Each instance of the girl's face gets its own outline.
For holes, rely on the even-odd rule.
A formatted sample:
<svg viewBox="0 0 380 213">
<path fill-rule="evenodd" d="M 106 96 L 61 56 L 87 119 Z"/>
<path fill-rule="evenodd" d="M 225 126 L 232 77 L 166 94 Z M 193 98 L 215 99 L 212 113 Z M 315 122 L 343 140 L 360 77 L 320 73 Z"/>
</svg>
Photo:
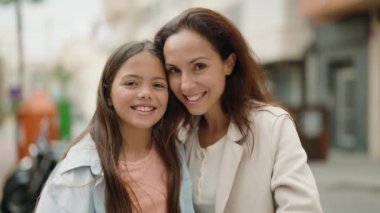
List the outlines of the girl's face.
<svg viewBox="0 0 380 213">
<path fill-rule="evenodd" d="M 233 59 L 229 56 L 224 62 L 208 40 L 197 33 L 190 30 L 184 29 L 175 34 L 171 35 L 166 41 L 163 50 L 166 63 L 166 69 L 168 73 L 170 87 L 176 96 L 186 107 L 189 112 L 194 115 L 202 115 L 212 111 L 221 109 L 221 97 L 224 91 L 226 78 L 227 75 L 231 74 L 233 66 Z"/>
<path fill-rule="evenodd" d="M 161 119 L 166 110 L 168 101 L 168 87 L 164 69 L 159 58 L 148 52 L 141 52 L 127 60 L 118 71 L 112 85 L 109 103 L 113 106 L 120 120 L 120 124 L 122 128 L 129 127 L 144 129 L 149 129 Z"/>
</svg>

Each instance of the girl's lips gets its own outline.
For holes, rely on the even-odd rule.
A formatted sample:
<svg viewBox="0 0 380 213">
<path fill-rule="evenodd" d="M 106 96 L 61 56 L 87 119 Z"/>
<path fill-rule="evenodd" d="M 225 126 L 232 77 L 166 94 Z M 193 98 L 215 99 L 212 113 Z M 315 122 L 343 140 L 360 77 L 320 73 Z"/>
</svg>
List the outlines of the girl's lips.
<svg viewBox="0 0 380 213">
<path fill-rule="evenodd" d="M 146 105 L 134 105 L 136 106 L 131 106 L 132 109 L 140 112 L 150 112 L 155 110 L 156 108 L 157 107 Z"/>
</svg>

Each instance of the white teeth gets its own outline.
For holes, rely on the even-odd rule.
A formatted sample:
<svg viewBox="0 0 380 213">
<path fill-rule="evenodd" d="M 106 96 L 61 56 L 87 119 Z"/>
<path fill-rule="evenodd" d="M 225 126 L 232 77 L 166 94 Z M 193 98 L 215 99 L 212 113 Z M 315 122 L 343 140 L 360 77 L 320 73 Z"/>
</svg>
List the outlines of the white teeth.
<svg viewBox="0 0 380 213">
<path fill-rule="evenodd" d="M 144 112 L 148 112 L 153 110 L 153 107 L 135 107 L 135 110 Z"/>
<path fill-rule="evenodd" d="M 204 94 L 198 94 L 200 95 L 190 96 L 186 96 L 186 98 L 190 101 L 195 101 L 199 100 L 202 96 Z"/>
</svg>

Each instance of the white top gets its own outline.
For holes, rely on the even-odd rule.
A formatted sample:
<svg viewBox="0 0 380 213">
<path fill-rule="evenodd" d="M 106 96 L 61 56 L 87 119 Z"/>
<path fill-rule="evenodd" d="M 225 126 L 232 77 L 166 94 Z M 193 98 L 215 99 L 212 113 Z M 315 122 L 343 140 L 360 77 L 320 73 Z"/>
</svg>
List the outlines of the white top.
<svg viewBox="0 0 380 213">
<path fill-rule="evenodd" d="M 206 148 L 202 148 L 199 143 L 198 136 L 195 132 L 190 140 L 193 140 L 194 142 L 192 146 L 188 147 L 187 154 L 187 159 L 191 178 L 192 182 L 193 196 L 194 207 L 196 212 L 203 213 L 215 213 L 215 200 L 216 196 L 217 184 L 220 174 L 221 161 L 226 142 L 226 137 L 221 138 L 220 140 Z"/>
</svg>

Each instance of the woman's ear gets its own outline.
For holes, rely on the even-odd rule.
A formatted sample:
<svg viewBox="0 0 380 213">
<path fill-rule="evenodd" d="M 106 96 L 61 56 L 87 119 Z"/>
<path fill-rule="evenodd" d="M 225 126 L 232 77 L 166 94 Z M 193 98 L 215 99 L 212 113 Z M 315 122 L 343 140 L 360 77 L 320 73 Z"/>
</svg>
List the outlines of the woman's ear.
<svg viewBox="0 0 380 213">
<path fill-rule="evenodd" d="M 232 72 L 234 68 L 236 61 L 236 55 L 235 53 L 231 53 L 227 58 L 225 61 L 225 73 L 226 75 L 230 75 Z"/>
</svg>

